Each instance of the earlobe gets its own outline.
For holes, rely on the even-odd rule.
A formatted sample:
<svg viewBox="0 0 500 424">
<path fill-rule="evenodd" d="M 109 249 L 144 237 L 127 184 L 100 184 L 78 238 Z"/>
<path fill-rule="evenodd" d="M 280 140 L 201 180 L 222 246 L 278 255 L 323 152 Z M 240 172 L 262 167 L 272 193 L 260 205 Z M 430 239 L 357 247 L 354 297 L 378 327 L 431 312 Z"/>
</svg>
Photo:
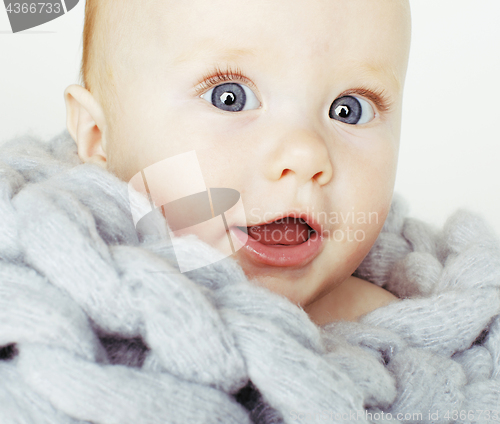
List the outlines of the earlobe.
<svg viewBox="0 0 500 424">
<path fill-rule="evenodd" d="M 87 162 L 94 163 L 106 169 L 107 167 L 106 143 L 105 136 L 106 120 L 102 109 L 100 105 L 88 90 L 81 86 L 75 84 L 67 87 L 64 94 L 67 116 L 66 123 L 68 131 L 77 145 L 78 151 L 78 155 L 83 162 Z"/>
</svg>

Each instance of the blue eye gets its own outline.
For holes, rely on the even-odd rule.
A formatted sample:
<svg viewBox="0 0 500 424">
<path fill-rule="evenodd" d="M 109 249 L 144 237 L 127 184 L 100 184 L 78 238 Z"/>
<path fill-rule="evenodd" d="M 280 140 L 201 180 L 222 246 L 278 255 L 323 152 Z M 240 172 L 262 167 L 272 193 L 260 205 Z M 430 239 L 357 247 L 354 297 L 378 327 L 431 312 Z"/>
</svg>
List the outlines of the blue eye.
<svg viewBox="0 0 500 424">
<path fill-rule="evenodd" d="M 216 86 L 204 93 L 201 97 L 210 102 L 216 107 L 222 110 L 234 112 L 237 112 L 245 110 L 260 108 L 260 103 L 253 91 L 244 85 L 235 83 L 225 83 Z"/>
<path fill-rule="evenodd" d="M 331 105 L 329 113 L 330 118 L 337 120 L 341 122 L 353 125 L 359 125 L 367 123 L 374 119 L 375 113 L 372 106 L 366 101 L 360 98 L 352 96 L 344 96 L 335 100 Z"/>
</svg>

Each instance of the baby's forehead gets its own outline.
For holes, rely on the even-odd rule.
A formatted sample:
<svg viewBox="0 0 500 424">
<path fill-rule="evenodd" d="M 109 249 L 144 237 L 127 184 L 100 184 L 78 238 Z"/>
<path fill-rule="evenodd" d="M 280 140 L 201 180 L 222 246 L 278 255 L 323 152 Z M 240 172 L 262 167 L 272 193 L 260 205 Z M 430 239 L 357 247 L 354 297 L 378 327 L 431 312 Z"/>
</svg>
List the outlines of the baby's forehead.
<svg viewBox="0 0 500 424">
<path fill-rule="evenodd" d="M 138 68 L 146 69 L 165 59 L 164 66 L 188 66 L 196 60 L 218 62 L 220 57 L 224 62 L 238 63 L 247 58 L 257 58 L 266 68 L 275 67 L 286 57 L 300 61 L 317 61 L 318 57 L 328 58 L 337 55 L 348 67 L 370 56 L 383 65 L 387 60 L 383 55 L 401 43 L 399 54 L 404 58 L 407 47 L 400 39 L 410 38 L 399 33 L 405 31 L 404 24 L 409 16 L 408 0 L 359 0 L 355 1 L 333 0 L 316 0 L 308 2 L 301 0 L 252 0 L 246 1 L 224 0 L 189 0 L 181 2 L 168 0 L 153 0 L 146 3 L 132 0 L 118 7 L 114 1 L 106 2 L 106 18 L 102 20 L 107 34 L 102 40 L 107 63 L 112 63 L 113 72 L 139 72 Z M 391 46 L 382 48 L 374 49 L 382 45 Z M 287 60 L 288 68 L 293 60 Z"/>
<path fill-rule="evenodd" d="M 139 0 L 130 0 L 124 3 L 107 0 L 100 5 L 103 28 L 116 41 L 127 38 L 130 45 L 135 38 L 165 38 L 165 47 L 169 46 L 168 39 L 174 39 L 178 33 L 186 38 L 195 40 L 200 35 L 213 35 L 243 42 L 245 34 L 255 34 L 259 29 L 271 33 L 293 28 L 299 31 L 310 22 L 320 24 L 320 20 L 329 23 L 322 28 L 333 33 L 347 26 L 352 37 L 367 28 L 361 24 L 369 18 L 371 22 L 384 19 L 389 20 L 400 13 L 407 14 L 409 10 L 408 0 L 359 0 L 355 1 L 335 0 L 316 0 L 308 2 L 301 0 L 249 0 L 245 1 L 225 0 L 187 0 L 182 2 L 170 0 L 152 0 L 144 3 Z M 231 33 L 223 32 L 230 24 Z"/>
</svg>

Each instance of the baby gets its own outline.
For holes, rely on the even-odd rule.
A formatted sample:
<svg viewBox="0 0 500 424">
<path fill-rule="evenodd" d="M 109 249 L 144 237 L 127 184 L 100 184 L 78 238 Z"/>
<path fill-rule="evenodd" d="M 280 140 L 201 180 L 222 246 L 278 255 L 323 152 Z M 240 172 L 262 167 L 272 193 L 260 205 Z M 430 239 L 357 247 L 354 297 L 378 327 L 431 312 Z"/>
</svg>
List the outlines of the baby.
<svg viewBox="0 0 500 424">
<path fill-rule="evenodd" d="M 386 290 L 352 275 L 372 247 L 387 217 L 392 198 L 398 156 L 403 91 L 410 43 L 410 14 L 408 0 L 165 0 L 137 1 L 87 0 L 82 65 L 83 86 L 71 85 L 65 91 L 68 130 L 77 145 L 80 159 L 101 166 L 128 183 L 135 174 L 159 161 L 194 149 L 207 187 L 228 187 L 240 192 L 248 222 L 237 222 L 229 216 L 227 224 L 236 238 L 248 231 L 248 242 L 233 255 L 250 280 L 280 294 L 303 308 L 318 326 L 337 320 L 357 320 L 360 316 L 398 299 Z M 203 238 L 215 247 L 228 235 L 214 231 Z M 164 185 L 179 184 L 183 181 L 166 181 Z"/>
</svg>

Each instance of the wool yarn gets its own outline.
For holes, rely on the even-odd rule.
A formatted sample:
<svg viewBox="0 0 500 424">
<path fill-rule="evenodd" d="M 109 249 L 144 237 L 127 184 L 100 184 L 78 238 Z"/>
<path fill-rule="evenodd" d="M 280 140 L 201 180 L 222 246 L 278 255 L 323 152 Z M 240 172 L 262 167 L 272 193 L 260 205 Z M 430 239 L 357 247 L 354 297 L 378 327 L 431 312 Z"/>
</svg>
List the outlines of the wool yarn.
<svg viewBox="0 0 500 424">
<path fill-rule="evenodd" d="M 405 201 L 396 195 L 383 230 L 355 275 L 387 289 L 402 299 L 365 315 L 357 322 L 338 321 L 320 327 L 311 322 L 306 313 L 287 299 L 249 281 L 235 260 L 225 257 L 193 235 L 180 237 L 178 247 L 193 264 L 212 264 L 180 274 L 176 269 L 174 247 L 158 235 L 167 230 L 165 220 L 157 219 L 147 231 L 135 229 L 130 207 L 146 207 L 140 197 L 129 197 L 127 184 L 94 164 L 83 164 L 67 131 L 47 141 L 25 136 L 1 144 L 0 148 L 0 423 L 60 424 L 247 423 L 452 423 L 496 423 L 500 414 L 500 248 L 497 238 L 482 218 L 463 210 L 452 215 L 441 230 L 409 217 Z"/>
</svg>

